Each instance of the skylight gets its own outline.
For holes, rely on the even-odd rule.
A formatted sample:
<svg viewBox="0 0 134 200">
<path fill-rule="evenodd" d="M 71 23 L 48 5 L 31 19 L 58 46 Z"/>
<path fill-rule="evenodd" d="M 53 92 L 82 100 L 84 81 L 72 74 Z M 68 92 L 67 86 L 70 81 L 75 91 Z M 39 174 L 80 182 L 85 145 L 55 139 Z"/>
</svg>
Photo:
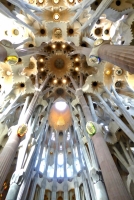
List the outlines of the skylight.
<svg viewBox="0 0 134 200">
<path fill-rule="evenodd" d="M 56 109 L 60 111 L 64 111 L 65 110 L 67 106 L 66 102 L 62 101 L 58 101 L 60 102 L 56 102 L 55 105 Z"/>
</svg>

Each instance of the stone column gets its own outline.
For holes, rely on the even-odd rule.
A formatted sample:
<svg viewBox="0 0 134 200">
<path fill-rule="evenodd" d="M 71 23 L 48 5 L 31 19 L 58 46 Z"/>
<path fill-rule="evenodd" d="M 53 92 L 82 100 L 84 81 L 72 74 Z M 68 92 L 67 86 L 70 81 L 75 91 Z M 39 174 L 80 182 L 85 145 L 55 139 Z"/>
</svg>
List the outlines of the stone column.
<svg viewBox="0 0 134 200">
<path fill-rule="evenodd" d="M 91 200 L 90 194 L 88 188 L 85 175 L 83 171 L 82 172 L 81 176 L 82 178 L 83 185 L 84 191 L 82 192 L 86 194 L 85 195 L 86 200 Z M 79 145 L 78 147 L 78 139 L 76 143 L 76 144 L 79 157 L 79 159 L 80 165 L 82 170 L 84 170 L 84 168 L 81 156 L 80 147 Z"/>
<path fill-rule="evenodd" d="M 134 60 L 134 46 L 122 45 L 118 45 L 102 44 L 98 50 L 98 55 L 101 59 L 109 62 L 117 66 L 118 66 L 123 69 L 130 72 L 130 73 L 134 73 L 134 64 L 133 66 Z M 86 56 L 86 57 L 90 57 L 89 56 L 92 50 L 92 48 L 78 47 L 77 47 L 73 45 L 72 47 L 74 48 L 74 52 L 71 53 L 71 55 L 80 54 L 82 54 Z"/>
<path fill-rule="evenodd" d="M 52 190 L 52 196 L 51 200 L 56 200 L 57 185 L 57 164 L 58 150 L 58 144 L 59 146 L 58 139 L 58 133 L 55 132 L 55 136 L 56 148 L 55 152 L 54 165 L 55 166 L 54 171 L 53 181 Z"/>
<path fill-rule="evenodd" d="M 134 64 L 133 66 L 134 60 L 134 46 L 120 45 L 113 45 L 105 44 L 101 46 L 100 47 L 98 53 L 99 57 L 103 60 L 107 61 L 113 64 L 122 68 L 123 69 L 132 73 L 134 73 Z"/>
<path fill-rule="evenodd" d="M 30 152 L 30 154 L 28 158 L 24 167 L 24 169 L 25 173 L 26 171 L 24 180 L 21 186 L 18 194 L 17 199 L 18 200 L 24 199 L 23 195 L 24 196 L 26 197 L 26 195 L 24 193 L 27 183 L 28 180 L 29 182 L 28 177 L 30 177 L 30 173 L 32 173 L 32 171 L 34 168 L 37 157 L 38 153 L 39 155 L 39 151 L 41 144 L 41 143 L 44 138 L 44 134 L 45 136 L 44 130 L 41 130 L 40 129 L 39 140 L 38 138 L 36 146 L 32 146 L 32 148 Z M 42 129 L 44 128 L 46 121 L 46 120 L 45 118 L 41 125 L 42 127 Z"/>
<path fill-rule="evenodd" d="M 78 145 L 78 141 L 77 144 L 77 148 L 80 161 L 81 168 L 83 168 L 83 171 L 86 166 L 86 173 L 87 179 L 89 183 L 90 193 L 88 188 L 87 187 L 89 195 L 89 196 L 87 195 L 86 195 L 87 199 L 91 199 L 89 198 L 91 192 L 91 194 L 92 200 L 95 200 L 96 198 L 95 192 L 93 184 L 93 181 L 91 181 L 91 176 L 89 175 L 89 171 L 91 170 L 89 166 L 86 164 L 87 163 L 86 161 L 85 166 L 83 166 L 82 158 L 82 156 L 84 161 L 87 158 L 86 155 L 84 160 L 84 158 L 83 154 L 87 154 L 87 150 L 86 152 L 85 150 L 81 152 L 80 149 L 81 149 L 81 145 Z M 83 122 L 81 125 L 84 129 L 85 125 L 84 119 L 82 115 L 80 115 L 80 117 Z M 90 148 L 89 147 L 90 155 L 92 150 L 91 148 Z M 80 105 L 78 105 L 77 108 L 79 107 L 80 109 Z M 92 164 L 94 167 L 93 163 L 92 161 Z M 88 166 L 88 170 L 87 167 L 87 165 Z M 89 139 L 91 142 L 90 138 Z M 84 146 L 83 144 L 82 146 Z M 87 194 L 87 192 L 85 193 Z M 92 157 L 91 158 L 92 160 Z M 86 183 L 87 185 L 87 182 Z"/>
<path fill-rule="evenodd" d="M 75 196 L 77 200 L 81 200 L 80 197 L 79 184 L 77 178 L 77 171 L 75 163 L 76 158 L 75 160 L 75 155 L 73 145 L 73 139 L 74 138 L 70 137 L 70 145 L 72 154 L 73 166 L 74 181 Z"/>
<path fill-rule="evenodd" d="M 91 159 L 92 167 L 94 167 L 96 170 L 99 169 L 98 162 L 96 157 L 96 153 L 95 152 L 93 143 L 92 139 L 88 136 L 88 134 L 86 130 L 86 125 L 83 113 L 80 105 L 75 106 L 77 107 L 78 112 L 80 116 L 80 121 L 83 131 L 85 137 L 86 137 L 89 150 Z"/>
<path fill-rule="evenodd" d="M 6 200 L 10 199 L 8 200 L 15 199 L 17 197 L 18 193 L 18 192 L 23 181 L 24 178 L 25 180 L 25 177 L 29 170 L 30 169 L 34 154 L 34 149 L 32 148 L 29 155 L 25 165 L 23 169 L 20 168 L 15 171 L 11 179 L 10 183 L 10 187 L 7 194 L 6 199 Z M 43 130 L 41 134 L 40 132 L 40 136 L 43 135 L 42 137 L 44 136 L 46 131 L 47 131 L 48 126 L 46 125 L 45 133 Z M 44 139 L 42 142 L 43 143 L 42 145 L 44 148 L 44 142 L 43 144 Z M 43 150 L 41 147 L 42 151 L 40 151 L 40 155 L 42 152 Z M 40 160 L 37 162 L 40 163 Z M 38 163 L 38 167 L 39 169 L 39 165 Z M 45 120 L 44 124 L 46 122 Z M 41 154 L 40 156 L 40 157 L 42 156 Z M 19 180 L 21 179 L 22 181 Z M 11 197 L 12 195 L 12 199 Z"/>
<path fill-rule="evenodd" d="M 86 183 L 86 178 L 84 172 L 82 172 L 82 179 L 84 190 L 86 200 L 91 200 L 90 194 L 88 188 L 87 181 Z"/>
<path fill-rule="evenodd" d="M 108 148 L 106 143 L 105 143 L 103 138 L 102 133 L 98 133 L 94 136 L 93 140 L 94 140 L 95 151 L 97 152 L 97 155 L 100 165 L 103 175 L 103 176 L 106 186 L 108 194 L 110 200 L 117 199 L 119 200 L 126 199 L 128 200 L 131 199 L 124 185 L 119 173 L 111 155 L 111 154 Z M 101 153 L 100 150 L 100 146 L 101 148 Z M 103 156 L 102 156 L 102 151 L 103 152 Z"/>
<path fill-rule="evenodd" d="M 1 189 L 3 184 L 10 169 L 11 165 L 13 161 L 18 147 L 20 142 L 20 137 L 17 136 L 17 131 L 18 127 L 16 126 L 14 127 L 12 127 L 12 132 L 2 152 L 0 155 L 0 189 Z"/>
<path fill-rule="evenodd" d="M 0 62 L 4 62 L 6 57 L 7 57 L 7 52 L 5 48 L 1 45 L 0 46 Z"/>
<path fill-rule="evenodd" d="M 33 156 L 31 160 L 32 160 L 30 164 L 29 165 L 28 170 L 26 172 L 25 177 L 22 184 L 21 184 L 17 198 L 17 200 L 21 200 L 21 199 L 25 200 L 26 199 L 30 184 L 31 184 L 32 174 L 34 166 L 35 166 L 36 158 L 38 154 L 38 148 L 35 148 Z"/>
<path fill-rule="evenodd" d="M 22 167 L 23 169 L 23 161 L 25 157 L 26 152 L 29 141 L 31 139 L 31 135 L 33 132 L 35 127 L 38 122 L 39 118 L 39 113 L 41 112 L 42 108 L 42 106 L 39 106 L 36 110 L 36 114 L 35 118 L 34 118 L 32 123 L 28 129 L 28 131 L 24 140 L 23 146 L 19 149 L 17 162 L 16 167 L 16 171 L 21 169 Z"/>
<path fill-rule="evenodd" d="M 125 199 L 129 200 L 130 198 L 130 197 L 121 179 L 118 171 L 110 153 L 105 141 L 101 133 L 96 133 L 92 138 L 95 149 L 95 150 L 99 163 L 101 169 L 105 184 L 108 194 L 109 199 L 111 200 L 116 199 L 120 200 Z M 81 89 L 78 89 L 78 87 L 74 80 L 73 80 L 71 76 L 70 78 L 73 85 L 76 90 L 76 95 L 78 98 L 84 114 L 85 116 L 86 122 L 91 121 L 93 121 L 91 114 L 91 113 L 83 95 L 83 93 Z M 117 180 L 116 176 L 117 178 L 118 176 L 118 182 Z M 117 189 L 118 187 L 118 191 Z"/>
<path fill-rule="evenodd" d="M 46 178 L 43 178 L 41 185 L 41 190 L 40 188 L 38 200 L 43 200 L 44 198 L 46 185 Z"/>
<path fill-rule="evenodd" d="M 52 186 L 52 195 L 51 200 L 56 200 L 56 196 L 57 188 L 57 183 L 55 181 Z"/>
<path fill-rule="evenodd" d="M 63 148 L 64 153 L 63 151 L 64 159 L 64 183 L 63 187 L 64 193 L 64 200 L 68 200 L 68 189 L 67 176 L 67 172 L 66 168 L 67 162 L 66 147 L 66 141 L 67 137 L 66 136 L 66 132 L 64 132 L 63 142 L 63 146 L 64 150 Z"/>
<path fill-rule="evenodd" d="M 8 140 L 1 154 L 0 155 L 0 189 L 2 188 L 3 182 L 4 182 L 6 177 L 8 173 L 14 158 L 20 142 L 20 136 L 19 138 L 17 134 L 18 126 L 18 125 L 11 128 L 11 135 Z M 40 93 L 44 87 L 47 82 L 49 78 L 49 75 L 40 87 L 40 89 L 37 93 L 36 91 L 35 94 L 30 104 L 26 113 L 25 114 L 24 118 L 24 123 L 27 124 L 29 119 L 35 108 L 36 104 L 38 98 Z"/>
<path fill-rule="evenodd" d="M 118 171 L 113 159 L 105 141 L 104 140 L 103 136 L 101 132 L 97 132 L 92 138 L 97 156 L 100 166 L 103 176 L 104 181 L 107 189 L 108 195 L 110 200 L 115 199 L 120 199 L 118 200 L 125 199 L 131 199 L 125 187 Z M 89 102 L 92 103 L 92 101 Z M 98 146 L 99 144 L 99 148 Z"/>
<path fill-rule="evenodd" d="M 87 168 L 87 165 L 86 167 L 86 171 L 85 169 L 86 173 L 87 181 L 86 180 L 87 184 L 87 185 L 90 191 L 91 197 L 92 200 L 96 200 L 96 196 L 95 191 L 93 184 L 93 181 L 92 183 L 91 178 Z"/>
<path fill-rule="evenodd" d="M 44 169 L 43 175 L 43 179 L 41 183 L 41 188 L 39 194 L 39 199 L 37 200 L 43 200 L 44 199 L 46 184 L 47 171 L 48 167 L 48 161 L 50 153 L 51 139 L 51 132 L 50 134 L 50 138 L 48 143 L 48 147 L 45 158 L 46 163 Z"/>
<path fill-rule="evenodd" d="M 64 200 L 68 200 L 68 184 L 66 183 L 65 182 L 63 187 L 64 193 Z"/>
<path fill-rule="evenodd" d="M 37 88 L 39 89 L 35 92 L 33 97 L 27 110 L 25 114 L 24 123 L 28 124 L 26 123 L 28 122 L 31 115 L 35 109 L 35 106 L 41 92 L 47 83 L 49 79 L 49 76 L 47 76 L 47 77 L 40 87 L 41 88 Z"/>
<path fill-rule="evenodd" d="M 76 177 L 74 179 L 74 184 L 75 194 L 76 200 L 81 200 L 80 197 L 79 185 Z"/>
<path fill-rule="evenodd" d="M 32 175 L 32 170 L 30 174 L 29 172 L 29 174 L 26 184 L 22 197 L 23 200 L 26 200 L 29 188 L 31 183 Z"/>
<path fill-rule="evenodd" d="M 33 200 L 36 188 L 38 179 L 38 171 L 35 175 L 33 180 L 32 181 L 30 193 L 28 197 L 28 200 Z"/>
<path fill-rule="evenodd" d="M 80 131 L 78 123 L 74 115 L 71 107 L 70 106 L 71 111 L 74 124 L 74 129 L 77 133 L 78 139 L 80 143 L 82 151 L 86 164 L 86 166 L 87 166 L 90 177 L 90 180 L 92 177 L 92 183 L 94 184 L 94 188 L 95 192 L 96 200 L 102 200 L 100 199 L 107 200 L 108 200 L 107 194 L 103 181 L 102 183 L 102 178 L 99 177 L 101 177 L 100 174 L 100 170 L 96 170 L 91 164 L 91 161 L 90 161 L 86 150 L 80 134 Z"/>
</svg>

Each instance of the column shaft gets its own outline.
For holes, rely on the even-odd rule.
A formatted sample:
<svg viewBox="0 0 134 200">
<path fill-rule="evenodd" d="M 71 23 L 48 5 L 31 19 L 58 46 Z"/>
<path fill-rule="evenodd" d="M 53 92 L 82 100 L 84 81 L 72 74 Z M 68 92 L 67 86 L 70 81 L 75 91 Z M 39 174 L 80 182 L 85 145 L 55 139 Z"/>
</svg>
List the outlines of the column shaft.
<svg viewBox="0 0 134 200">
<path fill-rule="evenodd" d="M 68 191 L 64 191 L 64 200 L 68 200 Z"/>
<path fill-rule="evenodd" d="M 114 200 L 112 199 L 121 200 L 125 199 L 127 200 L 131 199 L 125 187 L 118 171 L 112 157 L 110 152 L 105 142 L 101 133 L 96 133 L 98 134 L 94 135 L 92 139 L 93 139 L 95 149 L 98 159 L 103 176 L 105 184 L 106 184 L 107 192 L 108 192 L 109 200 Z"/>
<path fill-rule="evenodd" d="M 26 200 L 28 192 L 31 182 L 32 177 L 32 173 L 30 173 L 28 178 L 26 184 L 24 191 L 22 195 L 22 199 L 25 200 Z"/>
<path fill-rule="evenodd" d="M 8 173 L 14 158 L 19 144 L 20 143 L 20 139 L 17 134 L 17 130 L 15 129 L 14 128 L 13 132 L 9 138 L 1 154 L 0 155 L 0 189 L 1 189 L 4 182 Z"/>
<path fill-rule="evenodd" d="M 82 174 L 82 179 L 84 191 L 86 199 L 87 200 L 91 200 L 90 194 L 88 188 L 86 180 L 86 179 L 83 171 Z"/>
<path fill-rule="evenodd" d="M 33 200 L 36 188 L 37 184 L 38 176 L 38 172 L 36 176 L 35 174 L 35 176 L 32 183 L 30 193 L 28 199 L 29 200 Z"/>
<path fill-rule="evenodd" d="M 112 63 L 115 65 L 120 67 L 127 71 L 132 72 L 130 73 L 134 73 L 134 64 L 133 66 L 134 60 L 134 48 L 133 46 L 121 45 L 113 45 L 106 44 L 102 45 L 99 49 L 98 54 L 101 59 Z"/>
<path fill-rule="evenodd" d="M 95 150 L 103 176 L 105 184 L 108 194 L 110 200 L 116 199 L 119 200 L 125 199 L 129 200 L 130 198 L 130 197 L 123 183 L 115 164 L 108 148 L 101 133 L 96 133 L 92 138 L 94 144 Z M 77 85 L 72 78 L 71 76 L 70 78 L 71 80 L 73 85 L 76 90 L 76 94 L 78 98 L 80 103 L 87 122 L 89 121 L 93 121 L 92 116 L 91 118 L 91 113 L 88 107 L 84 97 L 80 88 L 78 91 L 78 87 Z M 100 47 L 99 52 L 101 52 L 100 49 L 103 48 L 103 51 L 107 51 L 107 47 L 106 45 L 102 45 L 104 46 Z M 109 49 L 112 47 L 114 48 L 114 46 L 112 46 L 108 45 Z M 101 58 L 102 53 L 101 55 L 99 55 Z M 131 47 L 131 51 L 132 53 L 132 49 Z M 118 187 L 118 191 L 117 189 Z"/>
<path fill-rule="evenodd" d="M 78 185 L 78 181 L 76 180 L 74 181 L 74 187 L 75 187 L 75 197 L 76 197 L 76 200 L 82 200 L 80 199 L 80 191 L 79 191 L 79 185 Z M 75 178 L 76 179 L 76 178 Z"/>
<path fill-rule="evenodd" d="M 108 194 L 110 200 L 117 199 L 117 200 L 126 199 L 130 199 L 129 195 L 124 185 L 117 169 L 112 157 L 101 133 L 97 133 L 96 135 L 92 137 L 93 142 L 94 144 L 95 150 L 99 163 L 103 176 L 105 184 Z M 81 106 L 83 106 L 84 104 L 84 108 L 82 107 L 83 111 L 84 115 L 85 115 L 86 121 L 92 121 L 92 118 L 90 118 L 91 114 L 89 108 L 85 111 L 85 105 L 88 105 L 87 104 L 84 98 L 81 94 L 80 99 Z M 117 180 L 117 176 L 118 178 L 118 183 Z M 82 101 L 83 101 L 82 104 L 81 101 Z M 109 173 L 106 172 L 110 171 L 109 172 Z M 118 187 L 118 191 L 117 189 Z"/>
<path fill-rule="evenodd" d="M 18 137 L 17 132 L 18 126 L 12 128 L 13 132 L 9 138 L 1 154 L 0 155 L 0 190 L 6 177 L 8 173 L 14 158 L 18 147 L 20 142 L 20 138 Z M 32 113 L 33 112 L 36 105 L 37 100 L 39 96 L 40 92 L 43 88 L 47 82 L 49 78 L 49 75 L 39 88 L 41 89 L 37 92 L 35 94 L 30 104 L 26 113 L 25 112 L 25 117 L 24 122 L 27 124 Z"/>
<path fill-rule="evenodd" d="M 44 188 L 40 188 L 38 199 L 39 200 L 43 200 L 44 198 L 45 193 L 45 189 Z"/>
</svg>

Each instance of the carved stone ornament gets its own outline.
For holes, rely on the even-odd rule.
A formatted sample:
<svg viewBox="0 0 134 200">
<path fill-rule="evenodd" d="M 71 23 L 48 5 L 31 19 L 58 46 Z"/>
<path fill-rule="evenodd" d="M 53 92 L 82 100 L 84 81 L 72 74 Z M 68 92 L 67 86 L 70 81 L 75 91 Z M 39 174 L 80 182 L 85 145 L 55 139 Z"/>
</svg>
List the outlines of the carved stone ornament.
<svg viewBox="0 0 134 200">
<path fill-rule="evenodd" d="M 91 136 L 95 135 L 96 131 L 96 127 L 94 126 L 93 122 L 90 121 L 86 123 L 86 129 L 90 136 Z"/>
<path fill-rule="evenodd" d="M 17 131 L 17 135 L 20 137 L 22 137 L 26 134 L 28 130 L 28 126 L 25 124 L 21 125 L 20 125 Z"/>
<path fill-rule="evenodd" d="M 23 170 L 19 170 L 21 171 L 17 171 L 13 173 L 10 183 L 10 185 L 14 183 L 18 184 L 16 185 L 21 185 L 23 181 L 24 177 L 24 173 Z"/>
<path fill-rule="evenodd" d="M 10 41 L 6 40 L 1 40 L 0 43 L 6 50 L 7 52 L 7 58 L 5 58 L 5 63 L 7 63 L 11 65 L 13 65 L 17 63 L 18 61 L 18 56 L 13 47 L 12 43 Z"/>
<path fill-rule="evenodd" d="M 102 44 L 104 41 L 103 39 L 99 39 L 94 42 L 94 46 L 98 46 Z"/>
</svg>

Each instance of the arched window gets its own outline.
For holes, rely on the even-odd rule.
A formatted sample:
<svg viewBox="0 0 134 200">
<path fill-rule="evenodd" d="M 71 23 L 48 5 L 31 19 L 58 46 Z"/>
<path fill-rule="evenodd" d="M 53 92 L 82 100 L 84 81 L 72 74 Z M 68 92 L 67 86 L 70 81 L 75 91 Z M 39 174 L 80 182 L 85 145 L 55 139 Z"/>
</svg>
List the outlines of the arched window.
<svg viewBox="0 0 134 200">
<path fill-rule="evenodd" d="M 40 165 L 39 171 L 43 173 L 46 165 L 46 158 L 45 160 L 46 152 L 46 147 L 44 147 L 42 155 L 42 159 Z"/>
<path fill-rule="evenodd" d="M 64 167 L 63 163 L 64 163 L 63 153 L 59 153 L 58 156 L 58 160 L 57 164 L 58 162 L 57 173 L 57 177 L 64 177 L 64 168 L 62 167 Z"/>
<path fill-rule="evenodd" d="M 48 166 L 47 174 L 47 178 L 48 177 L 52 178 L 54 175 L 54 165 L 50 166 Z"/>
<path fill-rule="evenodd" d="M 67 165 L 67 177 L 73 177 L 73 166 L 68 164 Z"/>
<path fill-rule="evenodd" d="M 58 165 L 63 165 L 64 160 L 63 155 L 63 153 L 59 153 L 58 156 Z"/>
</svg>

